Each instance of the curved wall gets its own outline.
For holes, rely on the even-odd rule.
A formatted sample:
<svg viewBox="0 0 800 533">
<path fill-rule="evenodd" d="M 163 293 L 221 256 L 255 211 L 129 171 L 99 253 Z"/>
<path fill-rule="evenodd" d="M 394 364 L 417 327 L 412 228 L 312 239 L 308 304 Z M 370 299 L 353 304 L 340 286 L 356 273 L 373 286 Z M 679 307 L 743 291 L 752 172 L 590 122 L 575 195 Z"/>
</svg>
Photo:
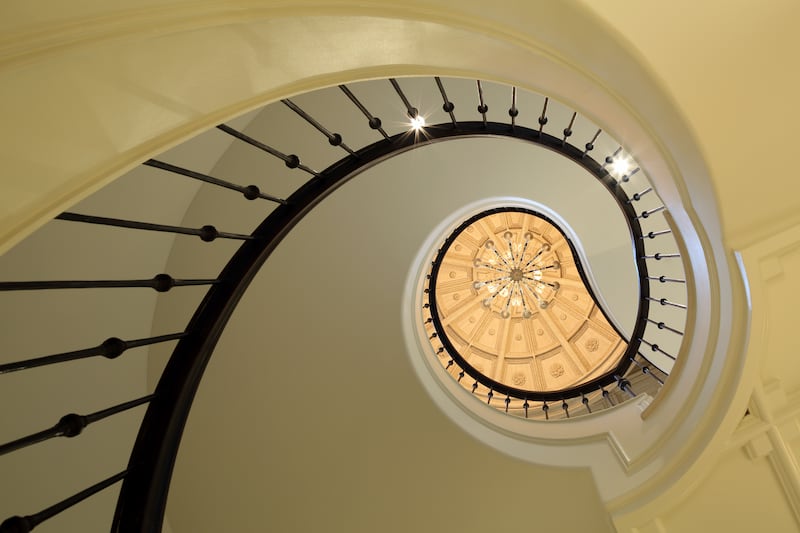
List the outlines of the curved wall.
<svg viewBox="0 0 800 533">
<path fill-rule="evenodd" d="M 630 57 L 583 8 L 571 3 L 523 3 L 487 12 L 478 1 L 452 3 L 443 0 L 395 5 L 390 2 L 335 2 L 286 5 L 280 2 L 205 2 L 175 1 L 155 7 L 133 8 L 123 2 L 112 9 L 100 2 L 85 2 L 68 14 L 55 2 L 47 15 L 32 12 L 20 1 L 3 7 L 18 18 L 0 47 L 0 104 L 5 123 L 0 151 L 9 175 L 26 177 L 1 198 L 3 250 L 42 222 L 149 156 L 239 113 L 289 94 L 357 78 L 432 72 L 483 76 L 543 90 L 593 110 L 601 124 L 614 124 L 639 153 L 652 148 L 639 123 L 621 124 L 616 118 L 642 98 L 626 103 L 587 83 L 612 65 L 617 72 Z M 647 91 L 650 103 L 658 90 L 640 69 L 630 68 L 625 79 L 602 81 Z M 659 127 L 681 127 L 674 117 L 667 115 Z"/>
</svg>

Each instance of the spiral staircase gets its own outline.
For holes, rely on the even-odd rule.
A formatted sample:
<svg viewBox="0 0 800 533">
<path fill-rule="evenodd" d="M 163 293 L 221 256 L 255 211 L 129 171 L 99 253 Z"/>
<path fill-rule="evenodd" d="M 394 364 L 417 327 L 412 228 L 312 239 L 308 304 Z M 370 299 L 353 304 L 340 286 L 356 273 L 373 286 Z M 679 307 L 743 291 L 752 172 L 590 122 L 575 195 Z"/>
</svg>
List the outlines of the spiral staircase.
<svg viewBox="0 0 800 533">
<path fill-rule="evenodd" d="M 679 487 L 697 483 L 726 450 L 745 449 L 749 463 L 734 467 L 739 475 L 753 465 L 769 465 L 776 485 L 754 473 L 748 478 L 781 490 L 775 524 L 794 524 L 793 404 L 777 379 L 755 378 L 753 347 L 765 341 L 763 324 L 774 323 L 774 309 L 752 305 L 759 297 L 774 302 L 775 279 L 789 291 L 794 229 L 784 223 L 751 237 L 719 224 L 702 165 L 685 137 L 662 137 L 682 126 L 672 118 L 649 130 L 617 101 L 547 55 L 535 83 L 503 84 L 467 77 L 406 75 L 424 72 L 347 72 L 259 97 L 202 119 L 222 118 L 213 129 L 162 154 L 165 138 L 119 159 L 143 164 L 78 205 L 61 201 L 58 215 L 4 257 L 4 325 L 3 394 L 13 416 L 3 429 L 3 471 L 8 473 L 6 530 L 159 530 L 165 513 L 174 530 L 312 530 L 324 523 L 334 529 L 483 528 L 511 519 L 525 506 L 560 509 L 564 500 L 585 509 L 582 515 L 544 517 L 561 530 L 609 530 L 609 511 L 618 530 L 667 530 L 681 519 L 655 510 L 691 508 Z M 638 275 L 638 314 L 626 339 L 633 347 L 618 366 L 588 386 L 535 397 L 481 378 L 481 371 L 434 342 L 422 350 L 401 322 L 425 321 L 425 267 L 411 259 L 427 231 L 469 199 L 529 195 L 512 182 L 520 160 L 502 137 L 559 153 L 604 182 L 634 225 L 628 234 Z M 316 26 L 303 15 L 296 20 L 282 12 L 230 11 L 197 12 L 208 17 L 253 17 L 266 26 L 279 19 L 285 32 Z M 431 502 L 463 509 L 456 515 L 431 510 L 399 518 L 393 508 L 400 501 L 419 511 Z M 10 70 L 37 72 L 23 47 L 8 47 Z M 576 28 L 596 24 L 578 4 L 542 16 L 573 15 Z M 62 25 L 64 48 L 89 46 L 74 37 L 109 22 L 98 14 L 97 25 L 78 32 Z M 375 5 L 373 16 L 382 23 L 428 16 L 409 8 L 403 17 Z M 634 157 L 634 171 L 613 176 L 610 167 L 620 153 Z M 743 235 L 734 259 L 718 236 Z M 674 260 L 679 271 L 653 274 L 651 265 Z M 435 381 L 460 369 L 476 382 Z M 141 16 L 181 21 L 179 8 Z M 666 249 L 640 247 L 640 243 L 672 238 Z M 258 100 L 276 102 L 234 119 Z M 667 283 L 680 284 L 678 293 L 655 293 Z M 428 124 L 416 130 L 409 123 L 421 114 Z M 83 192 L 100 184 L 86 173 Z M 756 333 L 746 336 L 750 305 Z M 646 110 L 663 106 L 656 91 Z M 96 167 L 95 177 L 120 173 Z M 258 35 L 237 27 L 236 37 Z M 381 28 L 386 43 L 393 28 Z M 508 80 L 497 70 L 487 77 Z M 553 37 L 542 30 L 540 44 Z"/>
</svg>

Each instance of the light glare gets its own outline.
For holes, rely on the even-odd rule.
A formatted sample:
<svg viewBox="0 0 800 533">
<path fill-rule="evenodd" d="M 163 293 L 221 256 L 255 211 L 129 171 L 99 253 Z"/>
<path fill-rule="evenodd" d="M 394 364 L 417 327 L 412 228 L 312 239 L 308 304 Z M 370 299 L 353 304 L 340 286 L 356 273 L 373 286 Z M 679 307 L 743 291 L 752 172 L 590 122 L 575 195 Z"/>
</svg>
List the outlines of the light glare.
<svg viewBox="0 0 800 533">
<path fill-rule="evenodd" d="M 618 175 L 625 175 L 630 169 L 630 161 L 625 157 L 619 157 L 614 159 L 612 166 L 613 171 Z"/>
<path fill-rule="evenodd" d="M 425 127 L 425 118 L 421 115 L 417 115 L 416 117 L 412 117 L 411 120 L 410 124 L 413 129 L 418 131 Z"/>
</svg>

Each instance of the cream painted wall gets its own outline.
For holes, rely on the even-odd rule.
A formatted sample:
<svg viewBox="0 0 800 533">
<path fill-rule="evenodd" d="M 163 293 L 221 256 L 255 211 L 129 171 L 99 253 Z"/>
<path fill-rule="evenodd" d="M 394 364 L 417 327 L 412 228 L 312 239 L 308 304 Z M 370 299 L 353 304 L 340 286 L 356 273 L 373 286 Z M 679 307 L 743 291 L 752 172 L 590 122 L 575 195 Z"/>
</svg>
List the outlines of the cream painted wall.
<svg viewBox="0 0 800 533">
<path fill-rule="evenodd" d="M 792 159 L 795 148 L 790 126 L 800 120 L 800 109 L 795 100 L 800 86 L 800 72 L 790 67 L 800 44 L 800 36 L 795 30 L 795 23 L 800 17 L 800 4 L 791 0 L 770 0 L 763 2 L 713 0 L 701 2 L 627 2 L 622 0 L 584 2 L 586 8 L 608 23 L 662 82 L 692 128 L 715 179 L 715 190 L 719 197 L 728 242 L 737 247 L 756 241 L 773 232 L 798 222 L 800 202 L 797 195 L 788 193 L 795 190 Z"/>
</svg>

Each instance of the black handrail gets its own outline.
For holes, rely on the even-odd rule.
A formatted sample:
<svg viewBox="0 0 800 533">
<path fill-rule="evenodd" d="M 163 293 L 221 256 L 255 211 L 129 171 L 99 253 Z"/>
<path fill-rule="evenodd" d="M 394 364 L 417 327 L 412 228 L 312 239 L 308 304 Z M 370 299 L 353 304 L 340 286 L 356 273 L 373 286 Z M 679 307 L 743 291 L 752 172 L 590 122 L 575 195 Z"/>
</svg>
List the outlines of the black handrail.
<svg viewBox="0 0 800 533">
<path fill-rule="evenodd" d="M 562 145 L 561 139 L 518 126 L 512 131 L 505 123 L 459 122 L 456 128 L 451 123 L 426 127 L 427 136 L 412 136 L 402 133 L 376 142 L 337 162 L 306 183 L 287 199 L 287 204 L 278 206 L 252 234 L 256 239 L 244 242 L 219 276 L 220 282 L 211 288 L 187 327 L 188 336 L 180 340 L 161 377 L 156 389 L 156 397 L 150 403 L 130 459 L 129 474 L 123 483 L 112 531 L 123 533 L 147 531 L 157 528 L 163 519 L 168 487 L 180 440 L 191 405 L 206 366 L 230 316 L 258 270 L 281 241 L 298 222 L 328 195 L 361 172 L 392 156 L 445 139 L 484 136 L 511 137 L 535 143 L 567 155 L 592 172 L 613 191 L 623 209 L 633 214 L 630 224 L 635 224 L 635 214 L 615 180 L 592 159 L 584 156 L 581 150 L 569 144 Z M 647 304 L 642 302 L 632 338 L 641 338 L 646 322 Z M 607 381 L 596 380 L 576 389 L 577 394 L 596 389 Z M 636 239 L 637 259 L 644 255 L 641 239 Z M 481 375 L 468 366 L 466 371 L 474 378 Z M 508 388 L 498 384 L 495 390 L 505 393 Z M 642 258 L 639 272 L 647 272 Z M 642 293 L 647 295 L 648 285 L 643 283 Z"/>
<path fill-rule="evenodd" d="M 496 396 L 508 412 L 512 397 L 521 399 L 526 418 L 532 401 L 541 401 L 540 409 L 546 419 L 551 417 L 549 402 L 559 404 L 566 419 L 580 414 L 567 400 L 579 396 L 587 414 L 593 412 L 587 394 L 601 394 L 611 406 L 616 403 L 605 387 L 614 384 L 625 394 L 635 394 L 625 374 L 631 364 L 663 385 L 663 380 L 651 371 L 662 371 L 638 351 L 641 342 L 669 358 L 675 358 L 643 338 L 648 323 L 682 336 L 679 330 L 648 318 L 649 301 L 685 308 L 665 298 L 650 298 L 649 281 L 686 283 L 679 279 L 648 275 L 647 261 L 678 257 L 672 253 L 646 254 L 645 241 L 670 232 L 669 228 L 643 234 L 638 221 L 665 210 L 663 206 L 637 213 L 632 204 L 653 189 L 646 189 L 629 197 L 620 185 L 639 171 L 638 167 L 617 181 L 605 169 L 613 160 L 607 157 L 601 165 L 588 155 L 602 130 L 581 148 L 568 144 L 578 112 L 574 112 L 568 126 L 556 137 L 545 132 L 549 98 L 545 97 L 536 130 L 519 125 L 515 87 L 509 111 L 510 124 L 489 121 L 481 81 L 477 81 L 480 121 L 455 120 L 454 104 L 448 97 L 440 77 L 434 78 L 450 121 L 425 127 L 425 135 L 388 134 L 377 119 L 345 85 L 338 87 L 367 118 L 369 126 L 384 138 L 356 151 L 344 144 L 339 134 L 331 132 L 289 99 L 282 102 L 326 136 L 330 145 L 339 146 L 349 154 L 320 173 L 304 166 L 297 155 L 284 153 L 222 123 L 218 129 L 282 160 L 288 168 L 302 170 L 313 176 L 286 199 L 263 193 L 254 185 L 244 186 L 153 159 L 142 164 L 242 193 L 247 200 L 262 199 L 279 204 L 250 235 L 220 232 L 212 226 L 192 228 L 65 212 L 57 219 L 142 230 L 195 235 L 208 242 L 222 237 L 244 241 L 216 278 L 180 280 L 161 273 L 151 279 L 64 281 L 22 281 L 0 282 L 0 291 L 94 288 L 146 287 L 162 292 L 184 285 L 210 285 L 184 332 L 126 341 L 112 336 L 98 346 L 0 365 L 1 373 L 96 356 L 114 359 L 130 348 L 174 340 L 178 341 L 153 394 L 86 415 L 68 414 L 52 427 L 1 446 L 3 453 L 56 436 L 75 436 L 90 423 L 146 403 L 147 408 L 126 470 L 34 515 L 12 517 L 0 525 L 0 531 L 28 531 L 42 521 L 118 481 L 123 481 L 112 525 L 113 532 L 136 533 L 158 530 L 163 521 L 168 489 L 185 423 L 201 378 L 225 326 L 253 278 L 278 244 L 306 214 L 341 185 L 383 160 L 415 148 L 443 140 L 468 137 L 508 137 L 529 142 L 560 153 L 592 173 L 611 192 L 628 221 L 640 280 L 640 306 L 628 349 L 614 370 L 579 387 L 536 396 L 489 380 L 462 359 L 449 343 L 436 316 L 435 291 L 430 291 L 430 301 L 424 305 L 430 311 L 434 328 L 433 338 L 439 337 L 450 358 L 447 366 L 460 365 L 459 382 L 467 374 L 474 380 L 473 393 L 480 383 L 488 388 L 487 404 Z M 418 116 L 396 79 L 389 80 L 412 118 Z M 432 272 L 431 285 L 437 276 Z"/>
</svg>

